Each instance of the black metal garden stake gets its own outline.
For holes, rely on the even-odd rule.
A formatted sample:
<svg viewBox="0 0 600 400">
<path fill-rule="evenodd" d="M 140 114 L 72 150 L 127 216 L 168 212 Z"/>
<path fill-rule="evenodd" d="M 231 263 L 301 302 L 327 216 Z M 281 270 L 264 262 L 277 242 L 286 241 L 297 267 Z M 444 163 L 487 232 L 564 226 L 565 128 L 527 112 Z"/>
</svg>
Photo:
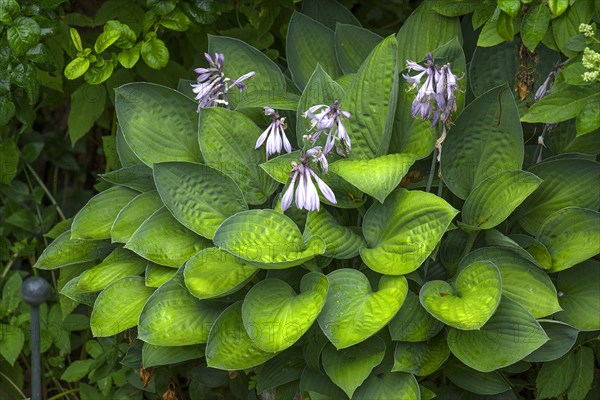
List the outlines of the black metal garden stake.
<svg viewBox="0 0 600 400">
<path fill-rule="evenodd" d="M 31 305 L 30 317 L 31 329 L 31 343 L 30 347 L 31 353 L 31 400 L 41 400 L 41 363 L 40 340 L 40 326 L 39 305 L 43 303 L 49 298 L 50 286 L 46 280 L 38 276 L 29 276 L 23 283 L 21 289 L 21 295 L 25 302 Z"/>
</svg>

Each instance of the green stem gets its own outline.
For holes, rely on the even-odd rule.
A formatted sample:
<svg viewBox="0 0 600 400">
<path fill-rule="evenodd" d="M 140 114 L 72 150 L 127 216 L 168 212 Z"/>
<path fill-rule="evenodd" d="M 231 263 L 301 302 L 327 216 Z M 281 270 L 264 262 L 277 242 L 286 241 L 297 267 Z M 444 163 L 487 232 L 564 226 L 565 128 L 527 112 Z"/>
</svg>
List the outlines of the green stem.
<svg viewBox="0 0 600 400">
<path fill-rule="evenodd" d="M 12 265 L 17 258 L 18 254 L 16 252 L 13 256 L 7 263 L 0 278 L 4 278 L 8 273 Z"/>
<path fill-rule="evenodd" d="M 425 191 L 429 193 L 431 190 L 435 173 L 437 162 L 438 153 L 438 149 L 436 148 L 435 148 L 433 154 L 430 170 L 428 180 Z"/>
<path fill-rule="evenodd" d="M 38 202 L 34 202 L 36 213 L 38 217 L 45 247 L 48 247 L 47 238 L 42 234 L 46 232 L 46 228 L 44 224 L 43 215 L 42 217 L 41 211 L 37 203 Z M 29 175 L 26 170 L 25 172 L 25 176 L 30 190 L 33 195 L 34 190 Z"/>
<path fill-rule="evenodd" d="M 56 201 L 54 197 L 39 176 L 35 171 L 29 164 L 25 162 L 25 165 L 27 168 L 31 173 L 39 185 L 40 185 L 51 202 L 56 208 L 58 213 L 62 220 L 66 220 L 66 218 L 62 210 Z"/>
<path fill-rule="evenodd" d="M 27 399 L 27 397 L 11 379 L 7 376 L 4 373 L 0 372 L 0 376 L 4 378 L 8 381 L 8 383 L 12 385 L 15 389 L 22 397 L 23 399 Z"/>
<path fill-rule="evenodd" d="M 65 397 L 71 394 L 79 392 L 79 388 L 76 388 L 60 393 L 49 398 L 47 399 L 50 400 L 56 400 L 62 398 L 60 397 Z"/>
<path fill-rule="evenodd" d="M 532 164 L 536 164 L 540 162 L 542 154 L 543 148 L 542 144 L 540 143 L 538 138 L 538 143 L 534 152 L 533 157 L 531 162 Z M 547 131 L 547 126 L 549 125 L 545 124 L 541 133 L 540 137 L 542 141 Z"/>
</svg>

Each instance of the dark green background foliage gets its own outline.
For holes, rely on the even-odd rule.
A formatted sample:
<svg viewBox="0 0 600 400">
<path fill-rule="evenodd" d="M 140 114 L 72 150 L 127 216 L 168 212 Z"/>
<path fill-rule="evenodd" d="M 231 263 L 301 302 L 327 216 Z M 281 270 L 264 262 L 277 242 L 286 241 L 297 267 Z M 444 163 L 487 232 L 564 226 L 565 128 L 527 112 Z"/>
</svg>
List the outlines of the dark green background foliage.
<svg viewBox="0 0 600 400">
<path fill-rule="evenodd" d="M 43 275 L 54 286 L 50 301 L 41 307 L 44 397 L 51 399 L 433 399 L 592 399 L 600 389 L 600 184 L 600 54 L 599 13 L 599 0 L 427 0 L 423 1 L 303 0 L 192 0 L 0 1 L 0 398 L 26 398 L 29 392 L 29 308 L 19 297 L 20 284 L 29 274 Z M 266 160 L 263 149 L 254 149 L 257 138 L 268 124 L 261 107 L 278 108 L 287 120 L 286 134 L 296 149 L 309 126 L 301 114 L 312 105 L 336 101 L 353 116 L 346 122 L 353 146 L 347 159 L 331 158 L 329 173 L 321 175 L 337 196 L 335 205 L 321 199 L 321 211 L 280 210 L 280 194 L 299 151 Z M 460 77 L 457 101 L 438 165 L 433 150 L 440 129 L 410 115 L 415 93 L 403 77 L 406 59 L 421 62 L 428 51 Z M 225 54 L 225 75 L 234 79 L 251 70 L 257 71 L 244 93 L 230 96 L 230 107 L 197 110 L 189 84 L 195 79 L 194 68 L 206 66 L 204 52 Z M 540 101 L 533 96 L 551 72 L 554 86 Z"/>
</svg>

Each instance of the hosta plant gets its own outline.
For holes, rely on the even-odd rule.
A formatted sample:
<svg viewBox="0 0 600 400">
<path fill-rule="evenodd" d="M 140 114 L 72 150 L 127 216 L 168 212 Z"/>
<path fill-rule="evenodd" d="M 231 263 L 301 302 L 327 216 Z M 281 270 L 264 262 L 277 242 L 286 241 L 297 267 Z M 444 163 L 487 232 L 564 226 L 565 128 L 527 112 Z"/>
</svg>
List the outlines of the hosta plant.
<svg viewBox="0 0 600 400">
<path fill-rule="evenodd" d="M 126 331 L 141 342 L 143 366 L 188 362 L 251 377 L 245 386 L 253 393 L 271 392 L 282 399 L 417 399 L 491 395 L 584 398 L 593 384 L 597 332 L 600 328 L 600 264 L 594 259 L 600 251 L 598 126 L 583 134 L 568 118 L 542 117 L 566 105 L 547 100 L 565 93 L 563 101 L 578 112 L 568 114 L 593 125 L 576 93 L 597 90 L 597 82 L 568 80 L 576 71 L 562 49 L 537 42 L 530 53 L 517 38 L 475 48 L 477 22 L 488 3 L 474 8 L 470 2 L 453 1 L 453 10 L 425 0 L 395 35 L 383 38 L 363 28 L 335 2 L 324 2 L 320 14 L 293 13 L 287 32 L 287 69 L 240 40 L 209 35 L 209 51 L 195 81 L 181 81 L 178 90 L 147 83 L 127 84 L 116 90 L 117 148 L 122 168 L 100 176 L 105 188 L 76 215 L 69 230 L 55 240 L 36 263 L 39 269 L 61 268 L 61 295 L 93 307 L 90 322 L 94 336 L 111 336 Z M 562 13 L 577 23 L 589 23 L 594 9 L 579 13 L 580 1 Z M 544 127 L 520 121 L 559 123 Z M 554 35 L 566 34 L 557 22 Z M 554 73 L 552 88 L 544 79 Z"/>
</svg>

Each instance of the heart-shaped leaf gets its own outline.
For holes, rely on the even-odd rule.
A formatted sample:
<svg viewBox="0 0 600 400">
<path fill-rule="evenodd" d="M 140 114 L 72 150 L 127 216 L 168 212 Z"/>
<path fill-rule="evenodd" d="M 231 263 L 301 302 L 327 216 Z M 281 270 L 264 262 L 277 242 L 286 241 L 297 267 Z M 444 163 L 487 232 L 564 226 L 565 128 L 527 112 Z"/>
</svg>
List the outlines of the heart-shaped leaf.
<svg viewBox="0 0 600 400">
<path fill-rule="evenodd" d="M 504 296 L 496 312 L 480 330 L 466 331 L 450 328 L 447 340 L 451 351 L 458 359 L 468 366 L 480 372 L 489 372 L 515 363 L 539 348 L 548 341 L 548 337 L 535 318 L 517 303 Z"/>
<path fill-rule="evenodd" d="M 356 26 L 360 26 L 360 22 L 353 13 L 344 5 L 336 0 L 306 0 L 302 2 L 301 13 L 310 17 L 318 21 L 332 30 L 335 29 L 338 24 L 351 24 Z"/>
<path fill-rule="evenodd" d="M 186 262 L 184 272 L 184 278 L 185 284 L 191 294 L 200 299 L 206 299 L 224 296 L 228 294 L 233 293 L 247 283 L 257 272 L 258 268 L 250 265 L 226 252 L 217 248 L 209 248 L 199 252 Z"/>
<path fill-rule="evenodd" d="M 76 215 L 71 226 L 71 239 L 111 239 L 111 228 L 120 211 L 124 207 L 140 193 L 122 186 L 115 186 L 104 191 L 94 196 L 88 202 Z"/>
<path fill-rule="evenodd" d="M 389 372 L 382 374 L 372 374 L 355 393 L 353 399 L 361 399 L 396 400 L 400 399 L 407 400 L 420 400 L 421 397 L 418 383 L 415 377 L 411 374 L 399 372 Z"/>
<path fill-rule="evenodd" d="M 206 343 L 212 326 L 223 309 L 222 304 L 200 300 L 189 293 L 183 282 L 181 271 L 172 278 L 159 287 L 148 300 L 139 317 L 138 338 L 144 342 L 159 346 L 179 346 Z"/>
<path fill-rule="evenodd" d="M 77 290 L 83 292 L 92 292 L 101 290 L 105 288 L 111 283 L 128 276 L 137 276 L 145 271 L 148 261 L 138 256 L 134 253 L 122 248 L 117 248 L 99 264 L 82 273 L 77 286 Z"/>
<path fill-rule="evenodd" d="M 383 361 L 385 353 L 385 344 L 381 338 L 374 336 L 361 343 L 345 349 L 340 350 L 336 350 L 333 345 L 328 344 L 323 351 L 322 357 L 324 370 L 334 383 L 343 390 L 351 398 L 356 390 L 369 376 L 372 370 Z"/>
<path fill-rule="evenodd" d="M 536 237 L 547 249 L 551 257 L 551 265 L 550 272 L 556 272 L 567 269 L 600 253 L 600 215 L 598 211 L 576 207 L 567 207 L 552 214 L 547 218 L 536 233 Z"/>
<path fill-rule="evenodd" d="M 589 260 L 567 270 L 559 272 L 557 280 L 557 287 L 559 291 L 559 302 L 563 311 L 556 314 L 556 319 L 564 322 L 580 330 L 589 331 L 600 330 L 600 290 L 600 263 L 593 260 Z"/>
<path fill-rule="evenodd" d="M 446 338 L 442 333 L 434 338 L 426 342 L 397 342 L 395 350 L 393 371 L 404 372 L 408 372 L 418 376 L 424 376 L 429 375 L 439 369 L 444 362 L 449 358 L 450 351 L 446 342 Z"/>
<path fill-rule="evenodd" d="M 465 330 L 476 330 L 481 328 L 490 318 L 494 313 L 501 299 L 501 277 L 497 267 L 493 263 L 486 261 L 477 261 L 464 268 L 459 272 L 453 285 L 446 282 L 437 280 L 427 282 L 420 290 L 420 301 L 424 308 L 437 319 L 454 328 Z"/>
<path fill-rule="evenodd" d="M 418 268 L 434 249 L 454 217 L 458 212 L 444 200 L 432 194 L 418 191 L 409 191 L 405 189 L 398 189 L 389 195 L 384 204 L 374 203 L 366 213 L 363 224 L 363 234 L 367 242 L 368 247 L 361 250 L 360 254 L 362 259 L 368 267 L 377 272 L 390 275 L 398 275 L 410 273 Z M 427 229 L 422 228 L 427 225 Z"/>
<path fill-rule="evenodd" d="M 90 326 L 94 336 L 111 336 L 137 325 L 140 314 L 145 303 L 154 291 L 154 288 L 149 288 L 145 286 L 143 277 L 125 277 L 113 283 L 101 292 L 96 299 L 90 319 Z M 118 310 L 118 318 L 115 318 L 115 310 Z"/>
<path fill-rule="evenodd" d="M 319 211 L 309 212 L 306 221 L 304 236 L 305 241 L 309 241 L 311 237 L 316 236 L 323 239 L 326 245 L 324 256 L 333 257 L 339 259 L 349 259 L 357 256 L 361 248 L 366 245 L 363 238 L 352 229 L 339 224 L 337 220 L 324 208 Z"/>
<path fill-rule="evenodd" d="M 213 239 L 216 245 L 236 256 L 266 269 L 275 269 L 286 268 L 302 264 L 306 261 L 324 253 L 324 243 L 319 237 L 313 237 L 307 244 L 303 242 L 302 235 L 295 223 L 288 217 L 281 213 L 271 210 L 262 210 L 256 209 L 239 213 L 225 220 L 217 230 Z"/>
<path fill-rule="evenodd" d="M 165 205 L 173 215 L 180 223 L 201 236 L 211 239 L 219 225 L 228 217 L 248 208 L 243 194 L 234 181 L 219 171 L 204 165 L 186 162 L 169 162 L 154 164 L 154 177 L 157 189 Z"/>
<path fill-rule="evenodd" d="M 280 353 L 266 362 L 261 368 L 257 379 L 256 388 L 257 393 L 261 393 L 267 390 L 277 387 L 277 391 L 283 394 L 284 389 L 284 385 L 291 383 L 296 383 L 296 390 L 298 383 L 293 381 L 299 381 L 306 366 L 301 349 L 297 347 L 293 347 L 285 351 Z"/>
<path fill-rule="evenodd" d="M 365 275 L 357 270 L 343 268 L 328 274 L 329 284 L 329 289 L 326 301 L 322 311 L 318 318 L 319 325 L 325 334 L 337 349 L 343 349 L 363 341 L 376 333 L 388 323 L 398 311 L 402 305 L 407 294 L 408 288 L 406 279 L 402 276 L 384 276 L 380 278 L 378 291 L 373 292 L 369 281 Z"/>
<path fill-rule="evenodd" d="M 444 326 L 443 323 L 435 318 L 424 309 L 419 300 L 419 296 L 409 290 L 406 298 L 401 308 L 391 321 L 388 326 L 392 339 L 396 341 L 411 342 L 420 342 L 428 340 L 437 335 Z"/>
<path fill-rule="evenodd" d="M 491 176 L 480 183 L 469 195 L 466 200 L 462 210 L 463 222 L 474 227 L 481 229 L 489 229 L 494 227 L 502 222 L 534 191 L 538 188 L 541 183 L 541 179 L 531 173 L 524 171 L 513 171 L 507 170 Z"/>
<path fill-rule="evenodd" d="M 371 159 L 359 160 L 340 160 L 333 163 L 330 167 L 331 171 L 338 175 L 348 182 L 355 186 L 360 190 L 376 198 L 382 204 L 386 198 L 400 183 L 402 179 L 417 158 L 413 155 L 409 154 L 390 154 Z M 364 179 L 367 175 L 370 179 Z"/>
<path fill-rule="evenodd" d="M 209 367 L 227 370 L 239 370 L 251 368 L 261 364 L 274 357 L 277 353 L 266 352 L 257 347 L 253 342 L 251 337 L 246 332 L 242 318 L 242 302 L 236 302 L 221 313 L 211 329 L 206 349 L 206 362 Z"/>
<path fill-rule="evenodd" d="M 200 345 L 182 346 L 157 346 L 146 343 L 143 343 L 142 350 L 142 365 L 146 368 L 151 368 L 156 366 L 180 363 L 186 361 L 200 358 L 204 356 L 204 347 Z"/>
<path fill-rule="evenodd" d="M 115 107 L 120 127 L 127 143 L 138 158 L 150 167 L 156 162 L 171 161 L 180 161 L 201 162 L 201 156 L 196 138 L 198 115 L 196 111 L 197 105 L 193 100 L 178 92 L 166 87 L 149 83 L 130 83 L 117 88 L 115 98 Z"/>
<path fill-rule="evenodd" d="M 113 242 L 126 243 L 143 222 L 164 205 L 157 192 L 155 190 L 140 194 L 132 200 L 120 211 L 111 228 L 111 239 Z"/>
<path fill-rule="evenodd" d="M 482 247 L 470 253 L 461 260 L 458 268 L 460 271 L 464 267 L 478 261 L 482 262 L 487 261 L 492 262 L 500 272 L 502 284 L 502 294 L 517 302 L 535 317 L 540 318 L 553 314 L 561 310 L 558 301 L 556 289 L 549 276 L 541 269 L 531 262 L 517 254 L 512 249 L 499 247 Z"/>
<path fill-rule="evenodd" d="M 248 204 L 258 205 L 263 204 L 278 186 L 258 165 L 266 161 L 265 152 L 255 150 L 256 141 L 263 131 L 247 116 L 241 113 L 218 107 L 211 107 L 203 110 L 198 125 L 198 139 L 203 156 L 207 164 L 228 176 L 237 184 L 243 193 Z"/>
<path fill-rule="evenodd" d="M 197 235 L 179 223 L 166 208 L 163 207 L 150 216 L 135 232 L 124 247 L 131 250 L 150 261 L 154 262 L 161 265 L 178 268 L 193 255 L 206 248 L 211 247 L 211 243 L 206 239 Z"/>
<path fill-rule="evenodd" d="M 314 272 L 310 272 L 302 278 L 299 295 L 284 281 L 277 279 L 266 279 L 253 286 L 245 297 L 242 308 L 242 316 L 245 329 L 255 345 L 266 352 L 278 352 L 291 346 L 304 335 L 317 318 L 327 297 L 328 284 L 327 279 L 324 275 Z"/>
</svg>

